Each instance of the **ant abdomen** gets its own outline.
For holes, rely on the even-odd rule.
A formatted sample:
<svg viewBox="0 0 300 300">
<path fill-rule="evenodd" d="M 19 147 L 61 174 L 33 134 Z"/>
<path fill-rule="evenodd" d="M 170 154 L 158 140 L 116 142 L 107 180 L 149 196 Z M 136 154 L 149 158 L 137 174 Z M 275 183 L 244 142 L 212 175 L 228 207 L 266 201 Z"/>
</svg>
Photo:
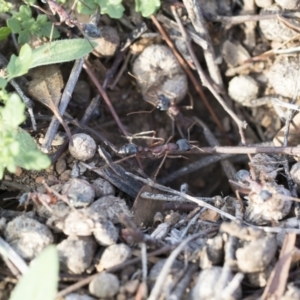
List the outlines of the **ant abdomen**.
<svg viewBox="0 0 300 300">
<path fill-rule="evenodd" d="M 118 151 L 118 154 L 123 155 L 131 155 L 136 154 L 138 153 L 138 149 L 137 145 L 136 145 L 132 143 L 131 143 L 123 145 Z"/>
</svg>

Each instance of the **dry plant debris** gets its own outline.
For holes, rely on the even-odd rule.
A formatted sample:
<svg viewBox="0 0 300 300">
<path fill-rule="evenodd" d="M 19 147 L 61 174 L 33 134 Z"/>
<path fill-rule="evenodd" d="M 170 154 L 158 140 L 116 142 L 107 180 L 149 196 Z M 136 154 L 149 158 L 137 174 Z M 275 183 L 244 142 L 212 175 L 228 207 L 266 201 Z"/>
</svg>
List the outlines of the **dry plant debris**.
<svg viewBox="0 0 300 300">
<path fill-rule="evenodd" d="M 299 1 L 269 0 L 220 1 L 184 0 L 176 5 L 166 4 L 149 20 L 134 12 L 131 2 L 124 3 L 128 9 L 120 21 L 103 15 L 97 25 L 102 35 L 92 40 L 98 44 L 88 57 L 77 60 L 74 66 L 67 64 L 43 66 L 32 70 L 18 81 L 24 93 L 37 100 L 34 110 L 39 132 L 33 132 L 27 122 L 23 126 L 52 158 L 52 166 L 41 172 L 18 169 L 15 174 L 6 173 L 0 184 L 1 191 L 0 232 L 15 254 L 2 259 L 0 277 L 0 299 L 8 299 L 14 284 L 23 272 L 24 262 L 29 263 L 47 246 L 54 243 L 58 251 L 61 283 L 56 297 L 67 300 L 118 299 L 206 299 L 283 299 L 287 300 L 300 299 L 299 271 L 299 253 L 300 215 L 298 194 L 300 190 L 299 91 L 300 68 L 299 43 L 300 24 L 298 18 Z M 60 27 L 66 38 L 79 32 L 69 27 L 85 25 L 69 16 Z M 7 39 L 5 48 L 0 47 L 1 54 L 8 57 L 13 50 L 13 39 Z M 63 126 L 61 132 L 55 116 Z M 0 238 L 0 251 L 5 246 Z"/>
</svg>

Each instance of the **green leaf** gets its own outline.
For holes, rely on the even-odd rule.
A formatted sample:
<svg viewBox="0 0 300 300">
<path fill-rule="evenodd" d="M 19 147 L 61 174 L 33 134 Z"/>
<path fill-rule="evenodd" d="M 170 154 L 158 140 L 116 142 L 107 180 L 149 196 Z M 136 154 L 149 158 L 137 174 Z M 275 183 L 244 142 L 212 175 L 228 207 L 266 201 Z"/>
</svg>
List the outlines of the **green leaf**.
<svg viewBox="0 0 300 300">
<path fill-rule="evenodd" d="M 19 9 L 19 12 L 16 14 L 20 20 L 24 21 L 30 19 L 32 17 L 32 13 L 31 8 L 27 5 L 21 5 Z"/>
<path fill-rule="evenodd" d="M 141 12 L 142 16 L 144 17 L 148 17 L 153 14 L 159 9 L 160 5 L 160 0 L 135 0 L 135 9 L 137 12 Z"/>
<path fill-rule="evenodd" d="M 32 261 L 29 270 L 20 280 L 11 294 L 10 300 L 41 300 L 39 299 L 48 300 L 54 300 L 56 296 L 58 283 L 58 274 L 59 268 L 58 255 L 55 246 L 51 245 L 44 249 L 38 257 Z"/>
<path fill-rule="evenodd" d="M 122 0 L 96 0 L 96 2 L 101 8 L 101 13 L 104 14 L 106 13 L 107 14 L 112 18 L 116 18 L 117 19 L 121 18 L 125 9 L 124 8 L 122 4 L 121 5 Z"/>
<path fill-rule="evenodd" d="M 8 81 L 16 77 L 21 76 L 27 73 L 32 63 L 32 50 L 28 44 L 24 44 L 20 50 L 19 57 L 17 57 L 14 55 L 12 55 L 9 62 L 7 67 L 8 77 Z"/>
<path fill-rule="evenodd" d="M 7 38 L 11 32 L 11 29 L 7 27 L 4 27 L 0 28 L 0 41 L 1 41 Z"/>
<path fill-rule="evenodd" d="M 36 0 L 25 0 L 27 1 L 23 1 L 30 5 L 32 5 L 36 3 Z"/>
<path fill-rule="evenodd" d="M 30 31 L 28 30 L 24 30 L 19 33 L 18 41 L 20 44 L 24 44 L 29 42 L 30 40 Z"/>
<path fill-rule="evenodd" d="M 8 82 L 5 78 L 1 77 L 0 78 L 0 89 L 4 90 Z"/>
<path fill-rule="evenodd" d="M 25 113 L 24 115 L 25 108 L 25 104 L 23 103 L 18 95 L 14 93 L 9 98 L 6 102 L 6 105 L 1 109 L 0 114 L 1 120 L 3 123 L 5 127 L 5 129 L 13 128 L 14 129 L 18 128 L 19 125 L 25 121 Z"/>
<path fill-rule="evenodd" d="M 40 14 L 40 16 L 39 14 L 36 20 L 36 23 L 40 25 L 41 25 L 47 22 L 48 18 L 46 15 L 44 15 Z"/>
<path fill-rule="evenodd" d="M 20 128 L 18 130 L 16 138 L 20 144 L 20 149 L 18 154 L 15 158 L 16 165 L 28 170 L 41 170 L 46 168 L 51 165 L 51 161 L 48 156 L 44 154 L 38 149 L 36 144 L 33 138 L 27 132 Z"/>
<path fill-rule="evenodd" d="M 52 24 L 51 22 L 47 22 L 45 23 L 40 26 L 40 30 L 43 37 L 44 36 L 50 38 L 52 28 Z M 58 30 L 54 27 L 52 34 L 52 39 L 55 39 L 60 37 L 60 34 Z"/>
<path fill-rule="evenodd" d="M 5 13 L 11 11 L 13 8 L 13 4 L 10 3 L 4 0 L 0 0 L 0 11 L 1 13 Z"/>
<path fill-rule="evenodd" d="M 39 66 L 60 63 L 66 62 L 78 59 L 85 56 L 93 50 L 92 45 L 96 47 L 96 43 L 92 42 L 91 43 L 85 39 L 73 39 L 69 40 L 63 40 L 52 42 L 50 44 L 46 44 L 33 50 L 33 58 L 31 68 Z"/>
<path fill-rule="evenodd" d="M 86 14 L 90 15 L 91 14 L 95 13 L 96 7 L 95 1 L 93 0 L 85 0 L 83 1 L 79 1 L 76 8 L 79 13 Z"/>
<path fill-rule="evenodd" d="M 21 32 L 22 28 L 21 27 L 21 23 L 17 18 L 11 17 L 11 18 L 7 20 L 7 25 L 11 30 L 13 33 L 17 33 Z"/>
</svg>

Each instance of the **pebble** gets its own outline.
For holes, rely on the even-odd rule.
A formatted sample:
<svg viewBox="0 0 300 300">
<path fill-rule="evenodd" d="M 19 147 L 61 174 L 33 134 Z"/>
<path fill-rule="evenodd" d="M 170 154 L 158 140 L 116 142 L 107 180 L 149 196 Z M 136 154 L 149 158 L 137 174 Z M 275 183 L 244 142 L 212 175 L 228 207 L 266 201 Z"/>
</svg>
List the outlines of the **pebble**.
<svg viewBox="0 0 300 300">
<path fill-rule="evenodd" d="M 62 195 L 66 195 L 73 206 L 77 208 L 80 208 L 88 206 L 94 201 L 95 195 L 95 191 L 92 185 L 90 184 L 86 181 L 82 179 L 73 178 L 64 185 L 62 191 Z"/>
<path fill-rule="evenodd" d="M 256 99 L 258 96 L 259 89 L 259 85 L 252 77 L 245 75 L 239 75 L 241 76 L 236 76 L 230 80 L 228 90 L 229 96 L 234 100 L 242 105 L 243 105 L 247 104 L 249 100 Z"/>
<path fill-rule="evenodd" d="M 76 159 L 83 161 L 85 161 L 91 158 L 95 155 L 96 149 L 96 144 L 93 138 L 88 135 L 83 133 L 78 133 L 80 134 L 75 134 L 72 136 L 73 140 L 73 144 L 72 146 L 69 142 L 69 150 L 72 156 Z"/>
<path fill-rule="evenodd" d="M 6 240 L 10 245 L 20 256 L 26 260 L 31 260 L 37 256 L 45 247 L 53 243 L 53 236 L 51 232 L 47 226 L 33 219 L 23 216 L 19 216 L 8 223 L 5 229 L 4 234 Z"/>
<path fill-rule="evenodd" d="M 115 189 L 113 185 L 108 181 L 102 178 L 97 178 L 93 183 L 93 185 L 95 189 L 96 196 L 97 198 L 110 195 L 115 195 Z"/>
<path fill-rule="evenodd" d="M 90 282 L 89 287 L 89 292 L 93 295 L 99 298 L 109 298 L 114 296 L 118 293 L 120 285 L 118 278 L 114 275 L 109 273 L 103 273 L 99 274 Z"/>
<path fill-rule="evenodd" d="M 59 257 L 60 265 L 63 270 L 72 274 L 81 274 L 89 267 L 92 262 L 96 249 L 96 244 L 92 237 L 86 237 L 70 236 L 57 245 L 57 248 Z"/>
<path fill-rule="evenodd" d="M 100 261 L 96 268 L 98 272 L 102 271 L 103 269 L 107 269 L 114 266 L 124 262 L 125 261 L 131 257 L 131 251 L 130 247 L 125 244 L 121 243 L 122 244 L 117 244 L 109 246 L 105 249 L 100 259 Z"/>
<path fill-rule="evenodd" d="M 55 167 L 55 168 L 58 174 L 60 175 L 66 170 L 67 166 L 65 159 L 61 158 L 56 162 Z"/>
<path fill-rule="evenodd" d="M 118 230 L 110 220 L 106 220 L 106 221 L 99 222 L 95 224 L 95 227 L 93 231 L 93 234 L 96 240 L 100 245 L 104 246 L 108 246 L 116 243 L 117 240 L 119 235 L 119 231 Z"/>
</svg>

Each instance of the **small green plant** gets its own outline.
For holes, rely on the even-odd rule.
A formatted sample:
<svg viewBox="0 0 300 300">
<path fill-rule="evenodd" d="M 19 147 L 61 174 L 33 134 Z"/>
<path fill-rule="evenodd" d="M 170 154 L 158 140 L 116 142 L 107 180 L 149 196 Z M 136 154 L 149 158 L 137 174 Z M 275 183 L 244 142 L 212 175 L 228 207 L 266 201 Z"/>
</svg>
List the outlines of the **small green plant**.
<svg viewBox="0 0 300 300">
<path fill-rule="evenodd" d="M 35 20 L 32 16 L 32 12 L 30 6 L 26 5 L 21 5 L 18 12 L 13 12 L 13 16 L 7 20 L 7 25 L 10 30 L 14 33 L 18 34 L 18 42 L 21 44 L 28 43 L 32 37 L 50 37 L 51 33 L 52 23 L 48 21 L 48 17 L 43 14 L 38 15 Z M 59 32 L 54 28 L 53 33 L 53 38 L 59 38 Z"/>
<path fill-rule="evenodd" d="M 0 12 L 4 13 L 9 12 L 12 10 L 13 6 L 13 4 L 4 0 L 0 0 Z"/>
<path fill-rule="evenodd" d="M 0 0 L 0 12 L 7 12 L 12 11 L 13 16 L 7 20 L 7 26 L 12 33 L 18 34 L 18 42 L 21 44 L 28 43 L 33 36 L 38 37 L 50 37 L 51 33 L 52 23 L 48 21 L 48 16 L 42 14 L 38 15 L 36 19 L 32 18 L 32 13 L 30 5 L 35 3 L 36 0 L 26 0 L 27 5 L 21 5 L 18 12 L 14 12 L 10 3 L 4 0 Z M 125 9 L 122 4 L 122 0 L 83 0 L 77 2 L 77 12 L 90 15 L 95 13 L 97 8 L 99 7 L 102 14 L 107 14 L 112 18 L 120 19 L 121 18 Z M 135 7 L 136 11 L 141 13 L 144 17 L 148 17 L 156 12 L 160 6 L 160 0 L 135 0 Z M 59 32 L 54 28 L 52 37 L 54 39 L 59 37 Z M 66 2 L 62 0 L 56 2 Z M 7 28 L 5 34 L 7 37 Z M 0 41 L 1 39 L 1 31 L 0 33 Z"/>
<path fill-rule="evenodd" d="M 10 94 L 7 93 L 5 88 L 9 80 L 27 73 L 32 63 L 32 51 L 29 45 L 26 44 L 21 48 L 19 57 L 12 55 L 9 63 L 7 67 L 7 77 L 0 77 L 0 98 L 4 105 L 0 107 L 0 180 L 3 176 L 5 168 L 7 168 L 9 172 L 15 172 L 17 166 L 29 169 L 41 170 L 50 166 L 50 159 L 39 151 L 34 141 L 29 134 L 18 127 L 25 121 L 25 106 L 18 95 L 14 93 Z"/>
<path fill-rule="evenodd" d="M 58 283 L 59 263 L 57 249 L 52 244 L 42 251 L 40 255 L 31 262 L 28 272 L 21 278 L 11 294 L 10 300 L 42 300 L 54 300 L 56 296 Z"/>
<path fill-rule="evenodd" d="M 115 18 L 117 19 L 121 18 L 125 9 L 122 4 L 122 0 L 84 0 L 78 2 L 77 7 L 78 12 L 85 14 L 91 14 L 95 13 L 96 7 L 100 7 L 102 14 L 108 14 L 111 18 Z M 141 13 L 144 17 L 148 17 L 153 14 L 159 9 L 160 5 L 160 0 L 135 0 L 135 7 L 136 11 Z"/>
</svg>

